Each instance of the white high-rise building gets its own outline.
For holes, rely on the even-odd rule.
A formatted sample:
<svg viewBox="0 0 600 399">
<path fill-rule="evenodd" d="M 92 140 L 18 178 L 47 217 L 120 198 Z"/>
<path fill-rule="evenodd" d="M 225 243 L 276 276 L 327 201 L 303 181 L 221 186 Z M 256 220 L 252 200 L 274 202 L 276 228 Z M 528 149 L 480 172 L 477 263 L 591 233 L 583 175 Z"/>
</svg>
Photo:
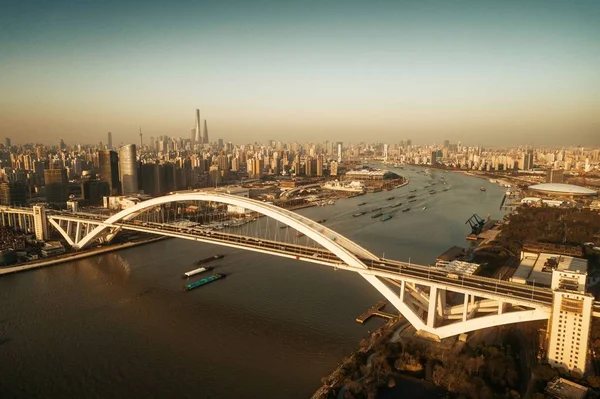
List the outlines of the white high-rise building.
<svg viewBox="0 0 600 399">
<path fill-rule="evenodd" d="M 568 270 L 556 270 L 552 271 L 552 283 L 551 287 L 554 295 L 551 316 L 548 322 L 549 339 L 547 353 L 547 360 L 551 366 L 576 372 L 582 375 L 585 371 L 592 315 L 592 310 L 594 299 L 593 295 L 585 292 L 587 273 Z"/>
</svg>

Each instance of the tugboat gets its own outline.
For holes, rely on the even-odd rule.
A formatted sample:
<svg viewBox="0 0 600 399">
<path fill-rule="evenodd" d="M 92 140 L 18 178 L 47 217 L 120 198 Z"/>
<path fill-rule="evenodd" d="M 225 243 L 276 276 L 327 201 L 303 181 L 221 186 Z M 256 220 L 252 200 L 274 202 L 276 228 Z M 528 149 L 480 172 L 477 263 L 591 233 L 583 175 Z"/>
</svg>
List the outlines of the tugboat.
<svg viewBox="0 0 600 399">
<path fill-rule="evenodd" d="M 480 186 L 480 191 L 486 191 L 486 188 L 482 186 L 481 188 Z"/>
</svg>

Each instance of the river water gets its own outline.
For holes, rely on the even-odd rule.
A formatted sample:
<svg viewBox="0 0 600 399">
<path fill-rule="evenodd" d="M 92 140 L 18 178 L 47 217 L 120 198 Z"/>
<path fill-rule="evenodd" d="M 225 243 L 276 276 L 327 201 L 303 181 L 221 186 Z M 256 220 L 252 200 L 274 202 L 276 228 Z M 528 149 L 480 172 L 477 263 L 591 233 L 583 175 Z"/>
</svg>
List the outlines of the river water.
<svg viewBox="0 0 600 399">
<path fill-rule="evenodd" d="M 50 397 L 57 398 L 80 397 L 118 398 L 137 397 L 251 398 L 308 398 L 340 360 L 356 348 L 360 340 L 383 323 L 375 319 L 360 327 L 354 320 L 358 315 L 383 297 L 359 275 L 318 265 L 179 239 L 172 239 L 156 243 L 29 272 L 0 277 L 0 397 Z M 464 223 L 473 213 L 498 219 L 502 214 L 499 207 L 505 190 L 484 180 L 456 173 L 432 171 L 437 184 L 425 189 L 430 180 L 419 168 L 394 171 L 410 178 L 410 183 L 402 188 L 339 201 L 333 206 L 307 208 L 297 212 L 314 219 L 326 218 L 328 226 L 354 240 L 377 255 L 427 265 L 451 245 L 466 246 L 465 236 L 470 230 Z M 227 279 L 187 293 L 182 292 L 181 273 L 193 269 L 193 261 L 219 252 L 227 256 L 218 262 L 219 270 L 231 274 Z M 366 201 L 365 210 L 401 201 L 415 188 L 417 197 L 409 212 L 398 212 L 387 222 L 365 216 L 352 218 L 358 203 Z M 427 194 L 433 187 L 439 192 L 434 195 Z M 395 201 L 385 200 L 393 194 Z"/>
</svg>

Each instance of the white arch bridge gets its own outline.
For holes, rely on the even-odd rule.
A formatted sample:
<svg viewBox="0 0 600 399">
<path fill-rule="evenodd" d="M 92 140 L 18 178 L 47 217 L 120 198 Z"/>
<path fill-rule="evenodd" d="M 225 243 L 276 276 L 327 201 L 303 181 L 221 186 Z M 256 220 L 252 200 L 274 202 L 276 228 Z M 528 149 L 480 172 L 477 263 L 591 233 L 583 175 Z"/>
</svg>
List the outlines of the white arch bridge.
<svg viewBox="0 0 600 399">
<path fill-rule="evenodd" d="M 109 242 L 120 230 L 131 230 L 216 244 L 309 262 L 358 273 L 374 287 L 422 334 L 443 338 L 483 328 L 521 322 L 549 319 L 552 309 L 554 292 L 548 288 L 530 286 L 477 276 L 457 275 L 436 268 L 380 258 L 336 232 L 310 219 L 267 203 L 218 192 L 196 191 L 177 193 L 145 201 L 109 217 L 94 214 L 59 212 L 48 212 L 47 219 L 73 248 L 80 249 L 97 242 Z M 220 206 L 229 206 L 246 209 L 268 217 L 281 225 L 271 231 L 271 236 L 253 236 L 239 228 L 217 231 L 189 224 L 152 221 L 142 215 L 175 204 L 203 203 L 207 213 L 216 214 Z M 298 236 L 311 241 L 312 246 L 299 243 Z M 287 230 L 295 229 L 295 240 L 290 240 Z"/>
</svg>

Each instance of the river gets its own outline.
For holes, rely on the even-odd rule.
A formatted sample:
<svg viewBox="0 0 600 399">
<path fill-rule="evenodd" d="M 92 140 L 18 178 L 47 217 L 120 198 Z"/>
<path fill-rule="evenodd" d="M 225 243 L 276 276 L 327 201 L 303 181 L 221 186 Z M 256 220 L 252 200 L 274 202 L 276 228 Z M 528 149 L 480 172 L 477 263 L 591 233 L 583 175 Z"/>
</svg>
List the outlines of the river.
<svg viewBox="0 0 600 399">
<path fill-rule="evenodd" d="M 308 398 L 340 360 L 356 348 L 360 340 L 383 323 L 376 319 L 362 326 L 356 324 L 355 317 L 383 297 L 359 275 L 322 266 L 229 248 L 177 239 L 173 239 L 34 271 L 4 276 L 0 280 L 0 397 L 50 397 L 54 398 L 81 397 Z M 469 230 L 465 222 L 473 213 L 498 218 L 503 214 L 499 209 L 504 189 L 484 180 L 462 174 L 432 171 L 437 185 L 424 189 L 429 181 L 420 168 L 406 168 L 395 172 L 410 177 L 410 183 L 402 188 L 339 201 L 333 206 L 307 208 L 297 211 L 315 220 L 325 218 L 328 226 L 354 240 L 377 255 L 427 265 L 451 245 L 466 246 L 465 237 Z M 181 273 L 192 269 L 194 260 L 223 252 L 227 257 L 217 262 L 219 270 L 231 274 L 228 278 L 191 292 L 183 293 Z M 366 201 L 365 210 L 405 200 L 413 188 L 417 197 L 409 212 L 399 212 L 387 223 L 364 215 L 353 219 L 358 203 Z M 438 191 L 435 195 L 427 194 L 433 187 Z"/>
</svg>

